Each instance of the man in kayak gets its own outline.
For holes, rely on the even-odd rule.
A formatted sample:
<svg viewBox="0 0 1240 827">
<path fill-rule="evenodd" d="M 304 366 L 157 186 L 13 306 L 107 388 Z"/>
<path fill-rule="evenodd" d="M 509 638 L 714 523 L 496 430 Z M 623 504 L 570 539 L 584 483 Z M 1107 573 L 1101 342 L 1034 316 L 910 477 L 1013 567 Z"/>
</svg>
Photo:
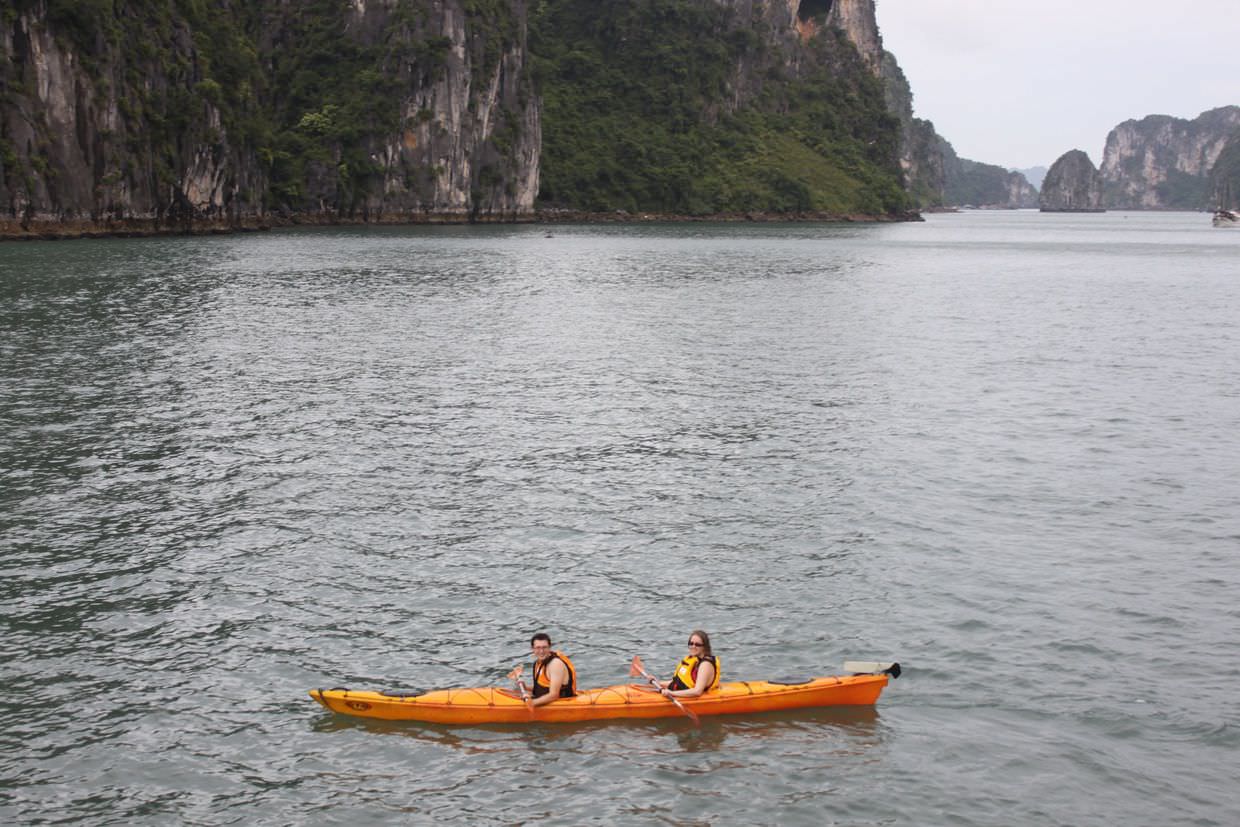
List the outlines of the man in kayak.
<svg viewBox="0 0 1240 827">
<path fill-rule="evenodd" d="M 576 676 L 575 669 L 570 659 L 561 652 L 553 650 L 551 639 L 546 633 L 540 632 L 531 637 L 531 648 L 534 659 L 534 665 L 532 693 L 533 698 L 532 705 L 536 707 L 551 703 L 560 698 L 574 697 L 576 693 Z"/>
<path fill-rule="evenodd" d="M 721 671 L 718 659 L 712 654 L 709 636 L 704 631 L 695 630 L 689 634 L 688 645 L 689 653 L 678 665 L 673 679 L 660 682 L 662 694 L 669 697 L 697 697 L 717 687 L 720 681 Z"/>
</svg>

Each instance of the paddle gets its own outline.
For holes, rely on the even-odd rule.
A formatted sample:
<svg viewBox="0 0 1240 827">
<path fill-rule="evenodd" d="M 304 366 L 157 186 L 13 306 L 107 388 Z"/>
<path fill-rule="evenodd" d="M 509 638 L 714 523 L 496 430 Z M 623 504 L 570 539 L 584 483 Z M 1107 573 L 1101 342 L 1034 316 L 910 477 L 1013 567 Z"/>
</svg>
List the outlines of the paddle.
<svg viewBox="0 0 1240 827">
<path fill-rule="evenodd" d="M 845 661 L 843 667 L 845 672 L 856 674 L 888 674 L 894 679 L 899 677 L 902 671 L 899 663 L 891 662 L 873 662 Z"/>
<path fill-rule="evenodd" d="M 657 679 L 645 670 L 641 660 L 639 656 L 635 655 L 632 660 L 630 667 L 630 676 L 637 677 L 637 676 L 644 677 L 657 689 L 662 689 Z M 691 710 L 686 707 L 675 697 L 668 696 L 668 699 L 673 703 L 686 715 L 693 721 L 695 725 L 700 725 L 700 721 L 697 715 Z"/>
<path fill-rule="evenodd" d="M 521 676 L 523 671 L 523 665 L 518 665 L 508 674 L 508 678 L 516 684 L 521 694 L 522 699 L 525 703 L 528 710 L 532 713 L 533 709 L 532 700 Z"/>
</svg>

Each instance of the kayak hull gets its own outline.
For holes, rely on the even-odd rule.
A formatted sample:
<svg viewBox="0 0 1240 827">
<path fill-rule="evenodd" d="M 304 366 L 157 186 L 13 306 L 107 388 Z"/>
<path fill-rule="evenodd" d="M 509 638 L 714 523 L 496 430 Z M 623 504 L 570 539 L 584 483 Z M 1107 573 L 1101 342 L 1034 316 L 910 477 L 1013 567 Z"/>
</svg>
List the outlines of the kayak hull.
<svg viewBox="0 0 1240 827">
<path fill-rule="evenodd" d="M 563 723 L 601 720 L 675 718 L 684 714 L 666 698 L 640 685 L 627 684 L 583 691 L 573 698 L 562 699 L 530 711 L 521 699 L 500 688 L 470 688 L 439 690 L 419 695 L 405 696 L 340 688 L 309 690 L 310 696 L 334 713 L 385 720 L 470 725 L 493 723 Z M 818 677 L 796 685 L 763 681 L 725 683 L 702 697 L 679 699 L 698 716 L 737 715 L 813 707 L 873 705 L 888 682 L 888 674 Z"/>
</svg>

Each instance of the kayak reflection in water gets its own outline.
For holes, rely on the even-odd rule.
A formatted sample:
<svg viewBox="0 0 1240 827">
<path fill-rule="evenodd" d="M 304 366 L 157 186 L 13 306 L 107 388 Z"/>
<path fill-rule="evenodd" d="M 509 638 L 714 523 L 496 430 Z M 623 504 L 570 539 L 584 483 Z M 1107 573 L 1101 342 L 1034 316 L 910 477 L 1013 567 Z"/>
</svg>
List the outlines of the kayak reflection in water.
<svg viewBox="0 0 1240 827">
<path fill-rule="evenodd" d="M 575 697 L 577 684 L 575 669 L 570 659 L 561 652 L 552 649 L 552 643 L 548 634 L 541 632 L 534 635 L 530 640 L 534 662 L 532 694 L 534 707 L 549 704 L 560 698 Z"/>
<path fill-rule="evenodd" d="M 721 671 L 719 659 L 713 655 L 709 637 L 704 631 L 694 630 L 688 637 L 688 655 L 681 660 L 672 679 L 660 682 L 662 694 L 668 697 L 697 697 L 717 687 L 720 681 Z"/>
</svg>

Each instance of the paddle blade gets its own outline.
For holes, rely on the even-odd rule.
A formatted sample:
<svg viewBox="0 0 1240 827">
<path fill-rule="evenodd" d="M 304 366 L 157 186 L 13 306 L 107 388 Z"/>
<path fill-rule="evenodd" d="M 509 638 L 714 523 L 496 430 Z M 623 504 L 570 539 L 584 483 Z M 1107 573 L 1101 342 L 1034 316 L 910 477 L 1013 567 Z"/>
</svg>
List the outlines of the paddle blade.
<svg viewBox="0 0 1240 827">
<path fill-rule="evenodd" d="M 515 683 L 528 710 L 532 715 L 533 709 L 533 704 L 528 690 L 522 678 L 523 666 L 518 664 L 507 676 L 509 680 Z"/>
<path fill-rule="evenodd" d="M 695 726 L 700 726 L 700 720 L 696 713 L 691 710 L 676 698 L 669 695 L 667 698 L 683 713 L 690 718 Z"/>
<path fill-rule="evenodd" d="M 646 673 L 642 662 L 639 656 L 635 655 L 631 661 L 629 675 L 632 676 L 644 676 Z"/>
</svg>

